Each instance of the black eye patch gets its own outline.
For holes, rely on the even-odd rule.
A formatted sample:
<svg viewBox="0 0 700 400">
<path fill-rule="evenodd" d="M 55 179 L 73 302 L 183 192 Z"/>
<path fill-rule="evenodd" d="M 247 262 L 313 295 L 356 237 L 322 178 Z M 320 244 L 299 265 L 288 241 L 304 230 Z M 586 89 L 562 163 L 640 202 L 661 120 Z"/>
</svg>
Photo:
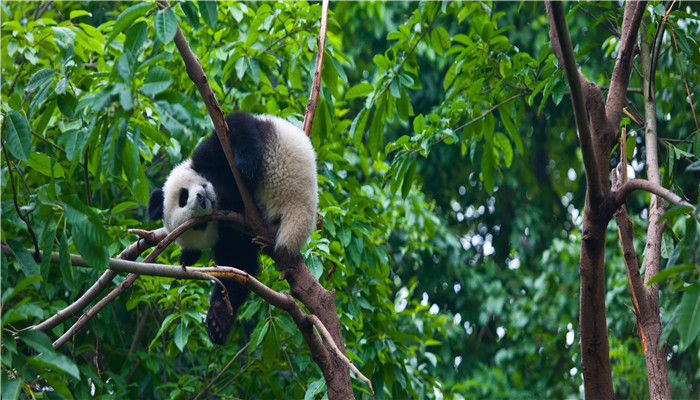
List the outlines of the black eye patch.
<svg viewBox="0 0 700 400">
<path fill-rule="evenodd" d="M 184 188 L 182 188 L 180 192 L 179 199 L 179 206 L 181 207 L 185 207 L 187 204 L 187 202 L 189 195 L 188 189 Z"/>
</svg>

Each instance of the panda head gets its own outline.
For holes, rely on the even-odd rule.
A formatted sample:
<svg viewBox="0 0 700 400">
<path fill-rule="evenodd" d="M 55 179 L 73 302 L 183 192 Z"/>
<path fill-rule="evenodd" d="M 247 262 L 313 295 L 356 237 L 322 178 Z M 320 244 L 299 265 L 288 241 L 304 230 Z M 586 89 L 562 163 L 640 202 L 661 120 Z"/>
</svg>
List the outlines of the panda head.
<svg viewBox="0 0 700 400">
<path fill-rule="evenodd" d="M 150 220 L 157 220 L 161 219 L 168 234 L 190 218 L 208 215 L 217 210 L 218 200 L 213 184 L 194 170 L 192 166 L 192 161 L 188 159 L 173 169 L 170 173 L 162 189 L 156 189 L 151 192 L 148 204 L 148 212 Z M 190 249 L 212 248 L 218 239 L 217 223 L 213 221 L 201 226 L 197 226 L 186 232 L 177 239 L 177 243 L 182 247 Z"/>
</svg>

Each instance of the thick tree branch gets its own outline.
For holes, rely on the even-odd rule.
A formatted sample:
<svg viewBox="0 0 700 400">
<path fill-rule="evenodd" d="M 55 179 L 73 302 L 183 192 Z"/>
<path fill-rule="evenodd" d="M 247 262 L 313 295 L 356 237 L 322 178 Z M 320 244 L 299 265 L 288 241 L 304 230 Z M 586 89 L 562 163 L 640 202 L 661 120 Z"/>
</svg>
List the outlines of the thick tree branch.
<svg viewBox="0 0 700 400">
<path fill-rule="evenodd" d="M 611 78 L 610 89 L 606 103 L 606 116 L 611 126 L 616 130 L 620 123 L 622 107 L 625 101 L 625 95 L 628 86 L 637 44 L 636 40 L 644 11 L 646 7 L 646 1 L 626 1 L 621 31 L 621 41 L 614 69 Z"/>
<path fill-rule="evenodd" d="M 230 143 L 229 130 L 225 121 L 223 112 L 215 96 L 202 67 L 198 59 L 192 51 L 178 24 L 174 42 L 185 64 L 187 74 L 197 88 L 204 102 L 234 177 L 244 204 L 246 221 L 256 232 L 260 232 L 267 237 L 267 228 L 263 222 L 258 209 L 236 166 L 235 160 Z M 171 7 L 166 0 L 158 0 L 157 2 L 160 8 L 166 8 Z"/>
<path fill-rule="evenodd" d="M 323 0 L 322 5 L 322 11 L 319 35 L 317 40 L 318 50 L 314 73 L 310 96 L 307 104 L 303 126 L 303 130 L 309 137 L 312 126 L 319 95 L 321 84 L 323 59 L 324 57 L 327 25 L 328 5 L 330 0 Z"/>
<path fill-rule="evenodd" d="M 335 344 L 333 338 L 321 321 L 314 315 L 310 315 L 309 318 L 322 336 L 324 340 L 333 351 L 337 357 L 344 361 L 347 365 L 353 372 L 356 376 L 367 384 L 369 388 L 373 398 L 374 398 L 374 393 L 372 385 L 370 380 L 363 375 L 352 363 L 346 356 Z"/>
<path fill-rule="evenodd" d="M 642 179 L 634 179 L 623 184 L 618 191 L 614 192 L 614 198 L 617 204 L 621 204 L 624 203 L 631 193 L 636 190 L 643 190 L 658 196 L 675 205 L 691 207 L 693 211 L 696 210 L 694 206 L 681 198 L 672 191 L 658 184 Z M 700 221 L 700 216 L 697 217 Z"/>
<path fill-rule="evenodd" d="M 562 2 L 546 1 L 546 5 L 549 21 L 551 26 L 550 33 L 550 38 L 554 52 L 565 71 L 569 85 L 578 135 L 586 173 L 587 187 L 591 200 L 597 200 L 602 198 L 602 192 L 597 163 L 589 126 L 586 120 L 586 104 L 581 82 L 588 83 L 579 71 L 576 63 L 563 9 Z"/>
</svg>

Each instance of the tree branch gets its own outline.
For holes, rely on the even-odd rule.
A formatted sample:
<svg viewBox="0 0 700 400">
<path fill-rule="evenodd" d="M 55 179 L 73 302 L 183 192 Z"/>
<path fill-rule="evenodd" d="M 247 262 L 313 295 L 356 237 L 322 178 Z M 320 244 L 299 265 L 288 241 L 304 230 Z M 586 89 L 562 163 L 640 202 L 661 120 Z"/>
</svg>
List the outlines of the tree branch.
<svg viewBox="0 0 700 400">
<path fill-rule="evenodd" d="M 310 315 L 309 318 L 316 327 L 323 338 L 325 343 L 333 350 L 337 357 L 344 361 L 347 365 L 353 372 L 356 376 L 367 384 L 369 388 L 373 398 L 374 398 L 374 393 L 371 381 L 360 372 L 345 355 L 336 345 L 333 340 L 330 334 L 326 328 L 318 318 L 314 315 Z"/>
<path fill-rule="evenodd" d="M 107 270 L 102 275 L 83 295 L 67 307 L 59 311 L 53 316 L 41 323 L 30 327 L 31 330 L 49 331 L 58 325 L 79 312 L 97 297 L 105 288 L 109 286 L 114 278 L 117 274 L 115 271 Z M 128 260 L 134 260 L 140 255 L 142 251 L 153 246 L 165 236 L 165 229 L 162 228 L 156 231 L 148 238 L 143 237 L 138 240 L 129 246 L 117 256 L 117 259 Z M 74 261 L 71 255 L 71 264 Z"/>
<path fill-rule="evenodd" d="M 15 186 L 13 174 L 12 169 L 13 164 L 10 160 L 5 141 L 3 140 L 1 144 L 6 163 L 7 163 L 10 181 L 11 189 L 12 187 L 13 200 L 16 211 L 20 219 L 26 224 L 28 232 L 29 233 L 34 245 L 34 249 L 37 253 L 39 251 L 39 247 L 37 238 L 34 232 L 28 215 L 23 214 L 20 207 L 17 196 L 17 190 Z M 34 260 L 39 261 L 39 260 L 36 255 Z"/>
<path fill-rule="evenodd" d="M 594 201 L 602 198 L 601 183 L 594 149 L 589 126 L 586 120 L 586 104 L 581 81 L 588 83 L 578 69 L 574 56 L 573 49 L 566 24 L 562 3 L 554 1 L 546 1 L 546 5 L 548 17 L 551 25 L 550 36 L 552 48 L 560 63 L 564 68 L 570 88 L 575 120 L 586 174 L 587 186 L 590 198 Z"/>
<path fill-rule="evenodd" d="M 613 192 L 616 203 L 620 204 L 624 203 L 631 193 L 636 190 L 643 190 L 658 196 L 664 199 L 674 205 L 686 206 L 692 208 L 693 212 L 695 211 L 695 207 L 670 190 L 658 184 L 642 179 L 634 179 L 623 184 L 618 191 Z M 697 216 L 698 220 L 700 220 L 700 216 Z"/>
<path fill-rule="evenodd" d="M 312 126 L 319 95 L 321 84 L 322 70 L 325 48 L 328 8 L 329 0 L 323 0 L 319 34 L 317 42 L 318 46 L 318 50 L 314 73 L 313 81 L 310 96 L 307 104 L 303 126 L 303 130 L 309 137 Z"/>
<path fill-rule="evenodd" d="M 144 259 L 142 263 L 150 263 L 171 243 L 186 230 L 204 222 L 226 219 L 239 223 L 243 217 L 237 213 L 225 211 L 220 211 L 210 215 L 191 219 L 187 221 L 166 236 L 163 228 L 153 232 L 143 237 L 151 245 L 141 248 L 145 244 L 138 241 L 125 250 L 122 254 L 128 253 L 132 255 L 134 260 L 142 251 L 156 243 L 155 249 Z M 78 301 L 60 312 L 55 316 L 31 329 L 45 330 L 50 329 L 78 312 L 88 304 L 105 288 L 110 284 L 116 273 L 108 270 L 103 275 Z M 54 342 L 54 347 L 57 348 L 61 346 L 103 308 L 132 285 L 139 276 L 135 274 L 129 274 L 121 283 L 80 317 L 59 339 Z M 139 251 L 133 255 L 134 247 Z M 64 313 L 65 309 L 70 311 Z"/>
<path fill-rule="evenodd" d="M 622 107 L 625 101 L 625 94 L 627 90 L 637 44 L 636 40 L 644 11 L 646 7 L 646 1 L 626 1 L 621 31 L 621 39 L 620 46 L 611 79 L 610 89 L 606 103 L 606 115 L 610 124 L 616 131 L 620 123 Z"/>
<path fill-rule="evenodd" d="M 178 24 L 174 41 L 179 52 L 185 64 L 187 74 L 197 88 L 204 102 L 213 124 L 223 150 L 233 174 L 244 204 L 246 221 L 256 232 L 260 232 L 262 236 L 267 236 L 267 228 L 263 222 L 259 211 L 236 166 L 235 160 L 230 143 L 229 130 L 225 121 L 223 112 L 215 97 L 207 78 L 199 61 L 192 51 Z M 157 0 L 159 8 L 170 8 L 169 2 L 165 0 Z"/>
</svg>

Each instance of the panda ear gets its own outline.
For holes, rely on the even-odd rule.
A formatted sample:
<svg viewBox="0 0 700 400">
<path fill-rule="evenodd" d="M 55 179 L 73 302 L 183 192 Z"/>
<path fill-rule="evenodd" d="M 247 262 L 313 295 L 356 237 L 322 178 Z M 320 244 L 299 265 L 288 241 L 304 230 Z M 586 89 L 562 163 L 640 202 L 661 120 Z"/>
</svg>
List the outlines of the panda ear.
<svg viewBox="0 0 700 400">
<path fill-rule="evenodd" d="M 148 215 L 151 220 L 154 221 L 162 219 L 164 211 L 164 194 L 162 189 L 158 188 L 152 191 L 148 203 Z"/>
</svg>

